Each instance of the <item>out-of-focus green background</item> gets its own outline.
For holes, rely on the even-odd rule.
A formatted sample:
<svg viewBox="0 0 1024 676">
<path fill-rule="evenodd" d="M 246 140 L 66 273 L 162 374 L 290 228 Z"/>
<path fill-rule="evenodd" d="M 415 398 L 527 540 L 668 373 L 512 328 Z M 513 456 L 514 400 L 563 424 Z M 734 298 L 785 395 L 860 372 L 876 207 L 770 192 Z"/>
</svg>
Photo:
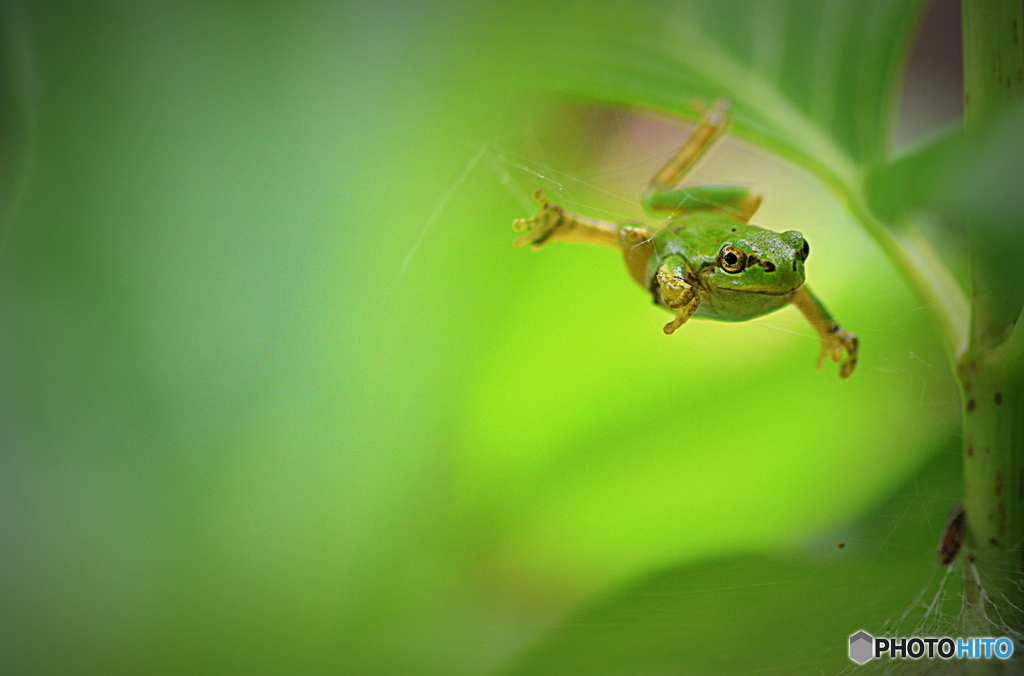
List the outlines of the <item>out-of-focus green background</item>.
<svg viewBox="0 0 1024 676">
<path fill-rule="evenodd" d="M 738 141 L 723 142 L 696 178 L 754 183 L 767 197 L 756 222 L 777 229 L 800 229 L 810 241 L 809 283 L 862 343 L 862 361 L 848 382 L 830 365 L 816 372 L 817 338 L 792 308 L 742 326 L 695 321 L 668 339 L 659 328 L 667 317 L 624 274 L 618 255 L 604 250 L 554 245 L 536 254 L 511 248 L 511 220 L 533 212 L 528 195 L 538 186 L 569 208 L 608 218 L 640 217 L 636 195 L 688 128 L 684 122 L 536 94 L 513 49 L 527 7 L 422 4 L 8 2 L 2 13 L 3 231 L 0 241 L 0 660 L 6 673 L 488 673 L 512 662 L 575 607 L 661 570 L 729 557 L 798 556 L 828 567 L 905 546 L 856 525 L 897 491 L 913 494 L 914 476 L 937 452 L 956 458 L 956 395 L 926 311 L 847 212 L 809 175 Z M 943 470 L 918 501 L 928 514 L 944 512 L 957 499 L 955 477 Z M 922 543 L 935 540 L 942 521 L 918 521 Z"/>
</svg>

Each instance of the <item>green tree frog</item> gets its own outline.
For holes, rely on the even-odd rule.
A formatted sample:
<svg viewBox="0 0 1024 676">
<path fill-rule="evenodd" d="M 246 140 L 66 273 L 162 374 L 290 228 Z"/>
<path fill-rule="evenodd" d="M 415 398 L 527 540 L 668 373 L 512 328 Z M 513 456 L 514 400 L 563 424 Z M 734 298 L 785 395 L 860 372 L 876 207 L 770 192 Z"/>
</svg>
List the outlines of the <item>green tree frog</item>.
<svg viewBox="0 0 1024 676">
<path fill-rule="evenodd" d="M 513 221 L 514 230 L 524 232 L 513 241 L 516 246 L 531 244 L 534 251 L 552 241 L 590 243 L 621 250 L 631 277 L 652 295 L 655 303 L 673 312 L 675 317 L 663 327 L 669 335 L 694 316 L 726 321 L 746 321 L 792 304 L 798 308 L 819 335 L 821 348 L 817 364 L 818 369 L 827 357 L 839 365 L 840 378 L 848 378 L 857 362 L 858 339 L 840 327 L 805 283 L 804 266 L 809 254 L 809 245 L 799 231 L 774 232 L 748 223 L 762 201 L 760 196 L 744 186 L 721 184 L 682 184 L 682 179 L 728 125 L 728 102 L 721 100 L 703 114 L 701 121 L 671 160 L 653 177 L 641 201 L 646 213 L 669 220 L 655 230 L 635 221 L 607 222 L 573 214 L 549 202 L 540 190 L 533 194 L 541 209 L 535 216 Z"/>
</svg>

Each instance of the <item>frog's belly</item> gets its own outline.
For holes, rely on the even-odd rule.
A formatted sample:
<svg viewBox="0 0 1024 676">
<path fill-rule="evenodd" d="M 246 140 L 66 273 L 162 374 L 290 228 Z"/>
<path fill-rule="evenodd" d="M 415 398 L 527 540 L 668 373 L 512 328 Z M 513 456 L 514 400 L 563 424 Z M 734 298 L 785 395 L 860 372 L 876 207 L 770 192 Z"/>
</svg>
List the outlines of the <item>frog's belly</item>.
<svg viewBox="0 0 1024 676">
<path fill-rule="evenodd" d="M 772 312 L 789 304 L 795 290 L 782 295 L 774 295 L 724 290 L 720 290 L 714 294 L 698 292 L 700 303 L 695 313 L 696 316 L 723 321 L 743 321 L 755 318 Z"/>
</svg>

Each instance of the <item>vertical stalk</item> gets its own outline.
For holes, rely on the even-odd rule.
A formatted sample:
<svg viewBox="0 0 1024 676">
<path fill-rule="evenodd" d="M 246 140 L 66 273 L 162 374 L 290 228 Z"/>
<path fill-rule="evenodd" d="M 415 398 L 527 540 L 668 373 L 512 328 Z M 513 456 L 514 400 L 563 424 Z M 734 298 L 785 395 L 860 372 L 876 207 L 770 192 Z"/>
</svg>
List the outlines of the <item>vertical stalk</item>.
<svg viewBox="0 0 1024 676">
<path fill-rule="evenodd" d="M 1012 107 L 1024 94 L 1024 25 L 1024 11 L 1021 0 L 962 0 L 962 16 L 965 125 L 970 128 L 989 122 Z M 1017 319 L 1020 308 L 1006 302 L 1007 291 L 1000 283 L 998 266 L 991 266 L 991 251 L 984 249 L 986 242 L 978 241 L 971 249 L 973 289 L 971 327 L 971 348 L 976 349 L 991 347 L 1005 339 L 1004 331 Z"/>
<path fill-rule="evenodd" d="M 1018 0 L 962 0 L 963 67 L 964 71 L 964 108 L 965 124 L 969 127 L 987 117 L 1003 111 L 1018 101 L 1024 84 L 1020 70 L 1024 62 L 1021 39 L 1022 3 Z"/>
<path fill-rule="evenodd" d="M 972 308 L 969 347 L 957 366 L 962 390 L 965 442 L 964 469 L 967 534 L 965 567 L 967 600 L 976 612 L 967 615 L 978 623 L 968 628 L 976 635 L 1024 634 L 1024 405 L 1024 326 L 1018 323 L 1021 308 L 1012 299 L 997 266 L 991 265 L 991 245 L 984 240 L 982 229 L 973 229 L 966 223 L 971 234 Z M 962 0 L 965 124 L 969 127 L 988 121 L 1018 101 L 1024 91 L 1024 6 L 1020 0 Z"/>
<path fill-rule="evenodd" d="M 1024 397 L 1024 371 L 1021 367 L 1021 352 L 1012 344 L 1020 340 L 1008 342 L 962 361 L 959 370 L 964 398 L 965 457 L 965 513 L 967 521 L 967 560 L 965 567 L 967 599 L 1007 633 L 1024 634 L 1024 547 Z M 983 622 L 977 629 L 985 629 L 984 635 L 992 634 L 992 627 Z"/>
</svg>

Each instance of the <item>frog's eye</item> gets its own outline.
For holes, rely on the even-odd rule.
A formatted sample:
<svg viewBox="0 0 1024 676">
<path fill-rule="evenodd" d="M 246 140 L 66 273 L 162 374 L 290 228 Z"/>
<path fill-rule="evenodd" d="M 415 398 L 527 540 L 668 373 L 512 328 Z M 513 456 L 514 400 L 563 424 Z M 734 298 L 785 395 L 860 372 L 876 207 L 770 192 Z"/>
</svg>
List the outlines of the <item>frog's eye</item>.
<svg viewBox="0 0 1024 676">
<path fill-rule="evenodd" d="M 809 255 L 809 244 L 805 239 L 801 250 L 799 251 L 798 255 L 801 261 L 805 261 Z"/>
<path fill-rule="evenodd" d="M 719 265 L 726 273 L 736 273 L 740 272 L 744 269 L 746 261 L 746 254 L 741 250 L 734 246 L 728 245 L 723 247 L 719 255 Z"/>
</svg>

